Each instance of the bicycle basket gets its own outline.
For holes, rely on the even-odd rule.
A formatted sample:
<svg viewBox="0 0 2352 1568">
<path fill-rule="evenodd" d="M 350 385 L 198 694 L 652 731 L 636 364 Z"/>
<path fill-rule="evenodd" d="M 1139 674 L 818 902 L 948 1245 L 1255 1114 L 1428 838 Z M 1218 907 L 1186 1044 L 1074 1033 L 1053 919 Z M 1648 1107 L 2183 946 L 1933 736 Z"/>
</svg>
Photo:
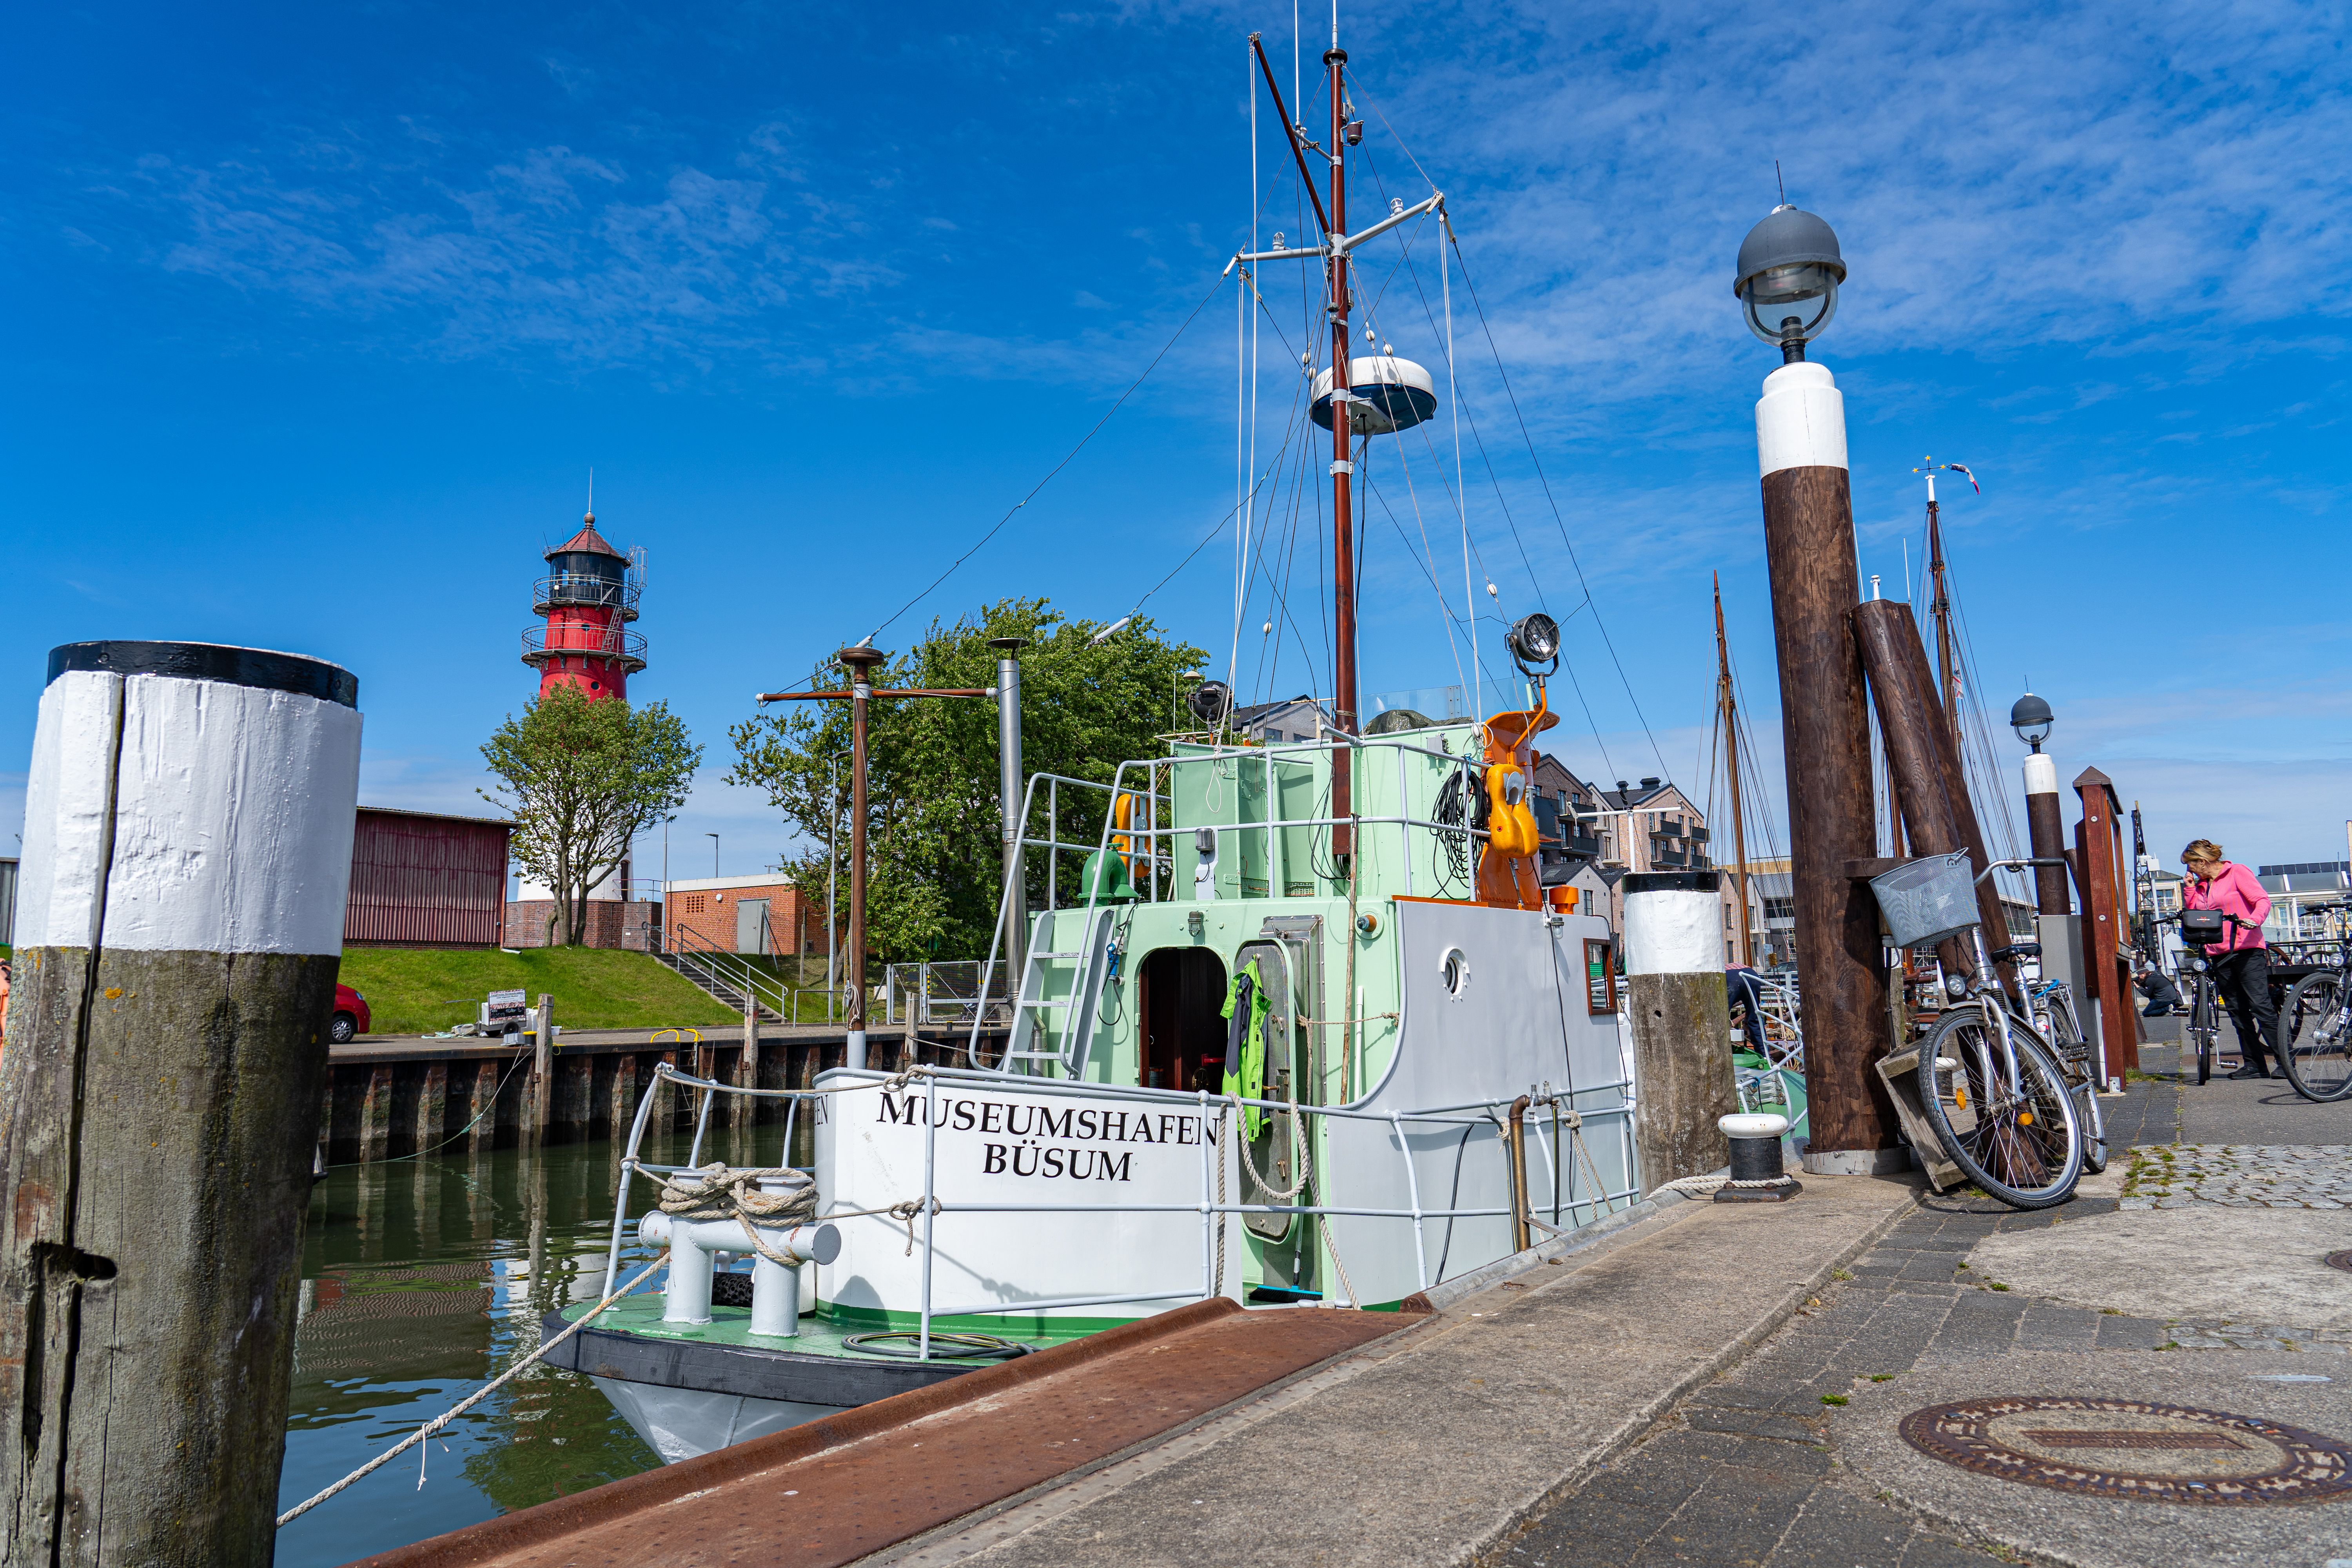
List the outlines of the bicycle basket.
<svg viewBox="0 0 2352 1568">
<path fill-rule="evenodd" d="M 2180 919 L 2181 936 L 2184 945 L 2196 948 L 2221 943 L 2226 940 L 2223 912 L 2214 909 L 2189 909 L 2182 911 Z"/>
<path fill-rule="evenodd" d="M 1970 858 L 1965 850 L 1915 860 L 1871 879 L 1871 886 L 1897 948 L 1926 947 L 1979 922 Z"/>
</svg>

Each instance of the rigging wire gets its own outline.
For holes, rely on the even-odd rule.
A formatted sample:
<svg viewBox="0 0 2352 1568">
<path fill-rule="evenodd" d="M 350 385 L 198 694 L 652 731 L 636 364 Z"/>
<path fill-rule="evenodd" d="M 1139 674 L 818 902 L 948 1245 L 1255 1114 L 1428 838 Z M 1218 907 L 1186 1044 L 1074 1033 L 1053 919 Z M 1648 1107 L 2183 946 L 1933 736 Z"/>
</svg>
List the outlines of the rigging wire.
<svg viewBox="0 0 2352 1568">
<path fill-rule="evenodd" d="M 1596 629 L 1600 632 L 1631 703 L 1661 767 L 1672 778 L 1655 738 L 1646 719 L 1591 595 L 1589 583 L 1538 455 L 1521 409 L 1510 383 L 1475 286 L 1475 280 L 1469 274 L 1455 234 L 1448 221 L 1445 230 L 1448 239 L 1452 241 L 1456 265 L 1463 270 L 1467 289 L 1522 436 L 1549 507 L 1551 510 L 1582 591 L 1586 604 L 1592 606 Z"/>
<path fill-rule="evenodd" d="M 1005 525 L 1075 459 L 1145 382 L 1223 286 L 1223 278 L 1221 274 L 1144 368 L 1080 439 L 1033 488 L 939 575 L 868 633 L 862 645 L 871 647 L 874 639 L 932 593 L 1001 531 Z"/>
</svg>

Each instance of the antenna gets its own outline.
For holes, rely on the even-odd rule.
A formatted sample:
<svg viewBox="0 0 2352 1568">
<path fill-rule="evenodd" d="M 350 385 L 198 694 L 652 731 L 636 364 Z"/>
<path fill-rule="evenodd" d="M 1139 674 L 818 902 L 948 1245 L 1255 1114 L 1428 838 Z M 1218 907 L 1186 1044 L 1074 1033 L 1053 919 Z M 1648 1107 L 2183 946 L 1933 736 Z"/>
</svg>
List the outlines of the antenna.
<svg viewBox="0 0 2352 1568">
<path fill-rule="evenodd" d="M 593 507 L 593 469 L 592 465 L 588 471 L 588 499 L 587 510 L 592 515 Z"/>
<path fill-rule="evenodd" d="M 1781 205 L 1786 205 L 1785 184 L 1781 170 L 1780 160 L 1775 159 L 1776 185 L 1779 190 L 1779 199 Z"/>
</svg>

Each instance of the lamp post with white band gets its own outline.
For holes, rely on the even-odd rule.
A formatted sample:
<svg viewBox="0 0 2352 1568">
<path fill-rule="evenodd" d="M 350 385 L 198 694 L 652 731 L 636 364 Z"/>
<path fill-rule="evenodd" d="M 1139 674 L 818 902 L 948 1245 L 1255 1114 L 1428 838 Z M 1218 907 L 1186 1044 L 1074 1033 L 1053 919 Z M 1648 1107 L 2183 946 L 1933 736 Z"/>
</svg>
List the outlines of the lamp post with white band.
<svg viewBox="0 0 2352 1568">
<path fill-rule="evenodd" d="M 1867 1173 L 1903 1168 L 1893 1106 L 1869 1063 L 1885 1039 L 1886 993 L 1877 908 L 1866 884 L 1849 876 L 1847 864 L 1874 856 L 1876 840 L 1866 688 L 1849 614 L 1860 598 L 1843 400 L 1828 368 L 1806 361 L 1806 344 L 1829 324 L 1846 270 L 1834 232 L 1817 216 L 1783 204 L 1755 226 L 1740 247 L 1735 290 L 1752 331 L 1781 349 L 1783 364 L 1766 378 L 1756 411 L 1768 567 L 1772 595 L 1790 804 L 1796 952 L 1802 994 L 1811 1141 L 1804 1166 L 1821 1173 Z"/>
<path fill-rule="evenodd" d="M 268 1563 L 271 1558 L 298 1306 L 302 1214 L 309 1199 L 352 848 L 361 729 L 353 676 L 317 659 L 218 645 L 101 641 L 52 650 L 28 773 L 8 1047 L 0 1060 L 0 1556 L 10 1562 Z"/>
</svg>

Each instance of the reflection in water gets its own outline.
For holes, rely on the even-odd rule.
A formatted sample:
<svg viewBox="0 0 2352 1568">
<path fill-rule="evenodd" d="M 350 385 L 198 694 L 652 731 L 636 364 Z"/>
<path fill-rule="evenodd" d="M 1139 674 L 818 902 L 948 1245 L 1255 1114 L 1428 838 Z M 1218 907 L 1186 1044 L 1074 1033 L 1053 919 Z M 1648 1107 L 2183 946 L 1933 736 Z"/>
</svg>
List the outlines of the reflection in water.
<svg viewBox="0 0 2352 1568">
<path fill-rule="evenodd" d="M 593 1300 L 603 1291 L 620 1144 L 602 1141 L 553 1147 L 532 1156 L 517 1150 L 334 1168 L 315 1188 L 310 1206 L 280 1510 L 304 1500 L 404 1436 L 538 1346 L 540 1314 L 569 1301 Z M 425 1485 L 406 1455 L 286 1527 L 277 1543 L 279 1568 L 337 1564 L 656 1467 L 659 1461 L 584 1377 L 536 1366 L 425 1443 Z M 756 1148 L 733 1148 L 716 1127 L 703 1157 L 759 1165 L 781 1159 L 781 1127 L 760 1129 Z M 655 1161 L 684 1161 L 688 1139 L 684 1135 L 646 1148 Z M 653 1256 L 635 1242 L 634 1228 L 622 1256 L 625 1279 Z M 641 1182 L 632 1198 L 633 1215 L 647 1206 L 652 1188 Z"/>
</svg>

